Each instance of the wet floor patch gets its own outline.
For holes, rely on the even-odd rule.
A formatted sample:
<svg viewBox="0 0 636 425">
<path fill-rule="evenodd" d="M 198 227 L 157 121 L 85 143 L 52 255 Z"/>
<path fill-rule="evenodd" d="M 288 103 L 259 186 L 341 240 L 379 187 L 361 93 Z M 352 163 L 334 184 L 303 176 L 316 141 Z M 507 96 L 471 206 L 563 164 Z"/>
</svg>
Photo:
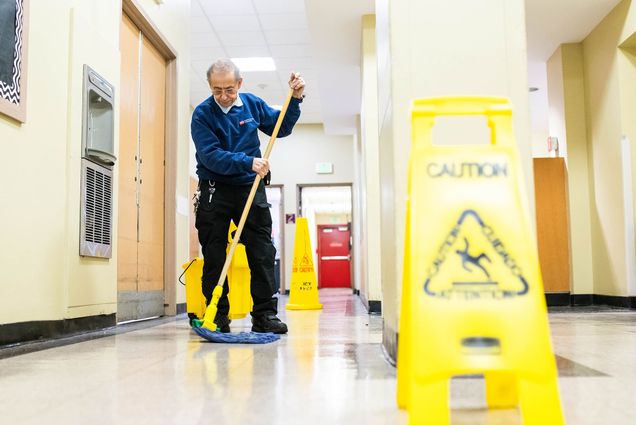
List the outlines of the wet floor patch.
<svg viewBox="0 0 636 425">
<path fill-rule="evenodd" d="M 356 373 L 356 379 L 364 380 L 371 379 L 388 379 L 395 378 L 396 374 L 396 369 L 388 363 L 383 354 L 381 343 L 362 343 L 358 344 L 346 343 L 326 343 L 322 341 L 317 355 L 321 358 L 335 358 L 342 359 L 349 369 L 355 369 Z"/>
</svg>

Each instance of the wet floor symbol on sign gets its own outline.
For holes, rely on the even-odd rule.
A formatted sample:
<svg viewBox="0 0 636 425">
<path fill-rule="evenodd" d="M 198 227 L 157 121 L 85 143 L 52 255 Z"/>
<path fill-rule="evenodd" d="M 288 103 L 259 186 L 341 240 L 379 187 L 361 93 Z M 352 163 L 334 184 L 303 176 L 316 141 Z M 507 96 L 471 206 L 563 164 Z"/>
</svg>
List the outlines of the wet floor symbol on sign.
<svg viewBox="0 0 636 425">
<path fill-rule="evenodd" d="M 426 294 L 432 297 L 460 299 L 501 299 L 527 295 L 529 287 L 522 271 L 506 246 L 497 235 L 493 227 L 485 223 L 475 210 L 464 210 L 439 248 L 435 258 L 426 271 L 426 276 L 423 288 Z"/>
<path fill-rule="evenodd" d="M 308 272 L 313 272 L 313 260 L 311 257 L 310 249 L 305 241 L 304 247 L 304 251 L 303 255 L 300 259 L 294 257 L 292 265 L 292 272 L 299 272 L 303 273 Z"/>
<path fill-rule="evenodd" d="M 469 254 L 469 244 L 468 239 L 464 236 L 465 248 L 461 251 L 456 249 L 456 252 L 461 258 L 463 268 L 470 272 L 472 271 L 468 266 L 468 264 L 472 264 L 481 270 L 485 274 L 488 279 L 490 279 L 490 275 L 486 269 L 481 263 L 481 260 L 484 259 L 489 262 L 491 262 L 490 258 L 484 253 L 479 254 L 479 256 L 473 256 Z"/>
</svg>

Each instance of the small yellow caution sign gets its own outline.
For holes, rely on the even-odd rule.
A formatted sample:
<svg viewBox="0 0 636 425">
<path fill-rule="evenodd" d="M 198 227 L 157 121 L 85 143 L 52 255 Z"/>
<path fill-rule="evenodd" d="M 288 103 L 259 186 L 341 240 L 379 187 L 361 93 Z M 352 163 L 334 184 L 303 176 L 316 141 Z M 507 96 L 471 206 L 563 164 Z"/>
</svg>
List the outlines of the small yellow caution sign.
<svg viewBox="0 0 636 425">
<path fill-rule="evenodd" d="M 484 374 L 487 402 L 490 408 L 520 408 L 524 425 L 563 425 L 555 361 L 552 351 L 546 307 L 536 247 L 531 231 L 519 160 L 513 134 L 511 105 L 506 99 L 471 97 L 415 100 L 412 114 L 412 148 L 409 169 L 403 285 L 399 335 L 397 403 L 408 411 L 411 425 L 449 425 L 449 379 L 455 375 Z M 443 115 L 486 115 L 491 133 L 491 145 L 433 146 L 431 138 L 435 117 Z"/>
<path fill-rule="evenodd" d="M 307 219 L 302 217 L 296 219 L 296 231 L 294 245 L 294 250 L 290 288 L 290 298 L 286 308 L 292 310 L 309 310 L 322 309 L 322 305 L 319 301 L 316 275 L 314 267 Z"/>
</svg>

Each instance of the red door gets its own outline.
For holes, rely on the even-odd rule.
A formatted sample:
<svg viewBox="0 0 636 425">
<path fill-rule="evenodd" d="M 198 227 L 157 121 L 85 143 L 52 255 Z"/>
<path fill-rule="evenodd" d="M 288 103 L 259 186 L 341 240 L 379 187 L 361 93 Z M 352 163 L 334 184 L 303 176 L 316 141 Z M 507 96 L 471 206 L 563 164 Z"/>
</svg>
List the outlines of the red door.
<svg viewBox="0 0 636 425">
<path fill-rule="evenodd" d="M 350 231 L 348 225 L 318 225 L 318 284 L 320 288 L 351 288 L 350 263 Z"/>
</svg>

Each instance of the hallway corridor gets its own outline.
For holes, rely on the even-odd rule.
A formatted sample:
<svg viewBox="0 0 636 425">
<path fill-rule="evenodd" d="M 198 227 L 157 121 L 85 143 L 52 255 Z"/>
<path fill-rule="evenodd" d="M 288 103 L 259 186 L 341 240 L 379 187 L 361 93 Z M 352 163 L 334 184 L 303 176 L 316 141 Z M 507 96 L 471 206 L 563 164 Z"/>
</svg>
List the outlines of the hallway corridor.
<svg viewBox="0 0 636 425">
<path fill-rule="evenodd" d="M 190 331 L 184 316 L 120 326 L 109 336 L 6 358 L 0 360 L 0 419 L 4 424 L 198 424 L 257 425 L 408 424 L 407 415 L 395 407 L 395 370 L 384 358 L 381 347 L 381 316 L 368 316 L 358 298 L 346 290 L 320 290 L 324 311 L 284 311 L 287 296 L 280 300 L 282 316 L 289 326 L 289 334 L 275 344 L 250 346 L 213 344 L 203 341 Z M 636 423 L 636 414 L 632 408 L 636 392 L 636 313 L 620 310 L 593 311 L 564 309 L 550 315 L 559 370 L 562 400 L 567 423 L 571 425 L 626 425 Z M 451 388 L 453 424 L 521 425 L 517 411 L 487 412 L 484 408 L 483 381 L 478 377 L 454 379 Z M 232 331 L 249 330 L 249 318 L 232 322 Z"/>
</svg>

